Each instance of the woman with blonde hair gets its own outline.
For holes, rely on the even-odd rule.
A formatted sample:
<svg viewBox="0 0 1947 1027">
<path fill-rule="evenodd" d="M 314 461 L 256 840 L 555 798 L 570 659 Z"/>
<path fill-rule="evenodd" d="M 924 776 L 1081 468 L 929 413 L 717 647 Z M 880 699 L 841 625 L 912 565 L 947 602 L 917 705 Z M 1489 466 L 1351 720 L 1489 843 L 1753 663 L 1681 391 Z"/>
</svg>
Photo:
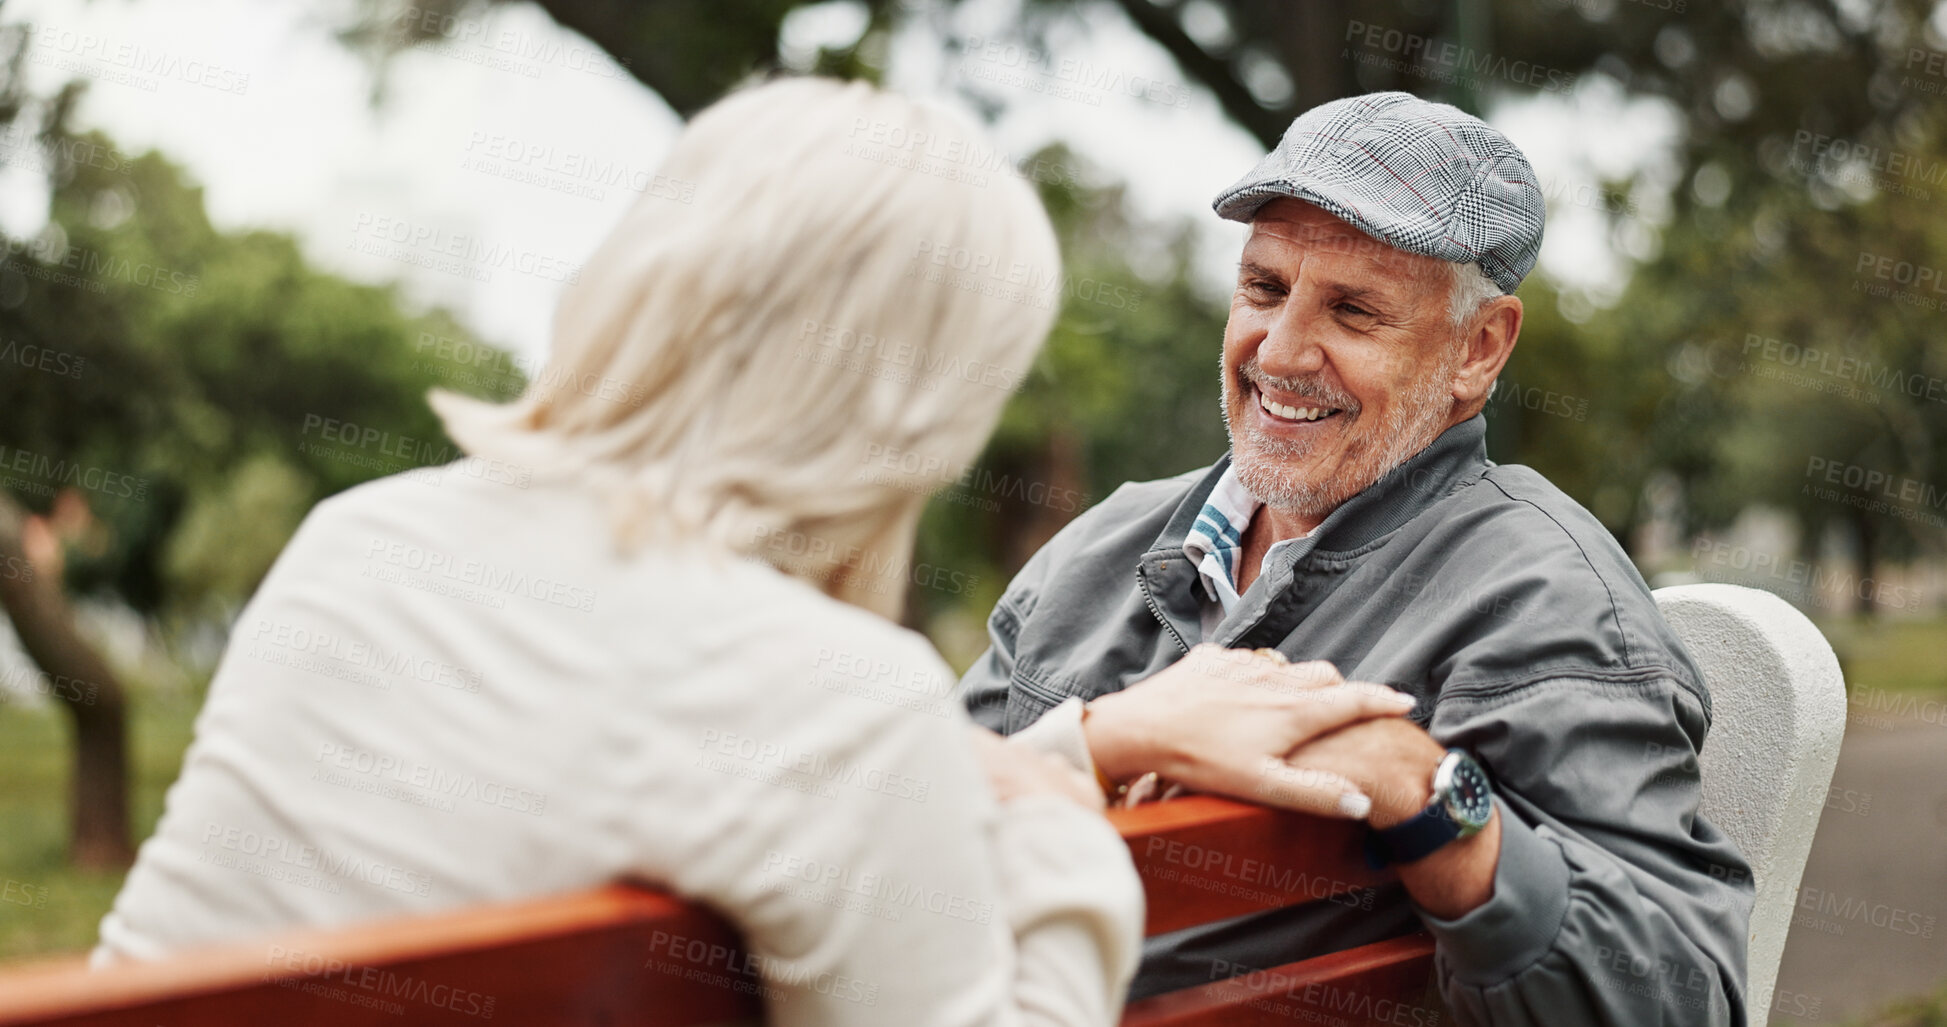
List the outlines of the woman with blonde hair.
<svg viewBox="0 0 1947 1027">
<path fill-rule="evenodd" d="M 438 393 L 433 404 L 468 457 L 429 479 L 395 475 L 323 501 L 305 521 L 238 621 L 162 819 L 102 927 L 98 963 L 280 929 L 412 914 L 638 878 L 662 884 L 719 909 L 740 929 L 764 983 L 769 1020 L 778 1024 L 1113 1023 L 1139 950 L 1142 892 L 1092 783 L 1054 759 L 973 735 L 938 653 L 892 621 L 915 574 L 910 547 L 924 499 L 973 460 L 1052 322 L 1059 252 L 1033 190 L 1005 170 L 973 170 L 993 149 L 964 118 L 863 85 L 802 78 L 740 91 L 695 117 L 660 171 L 685 189 L 642 198 L 592 257 L 559 303 L 550 360 L 521 398 L 503 407 Z"/>
</svg>

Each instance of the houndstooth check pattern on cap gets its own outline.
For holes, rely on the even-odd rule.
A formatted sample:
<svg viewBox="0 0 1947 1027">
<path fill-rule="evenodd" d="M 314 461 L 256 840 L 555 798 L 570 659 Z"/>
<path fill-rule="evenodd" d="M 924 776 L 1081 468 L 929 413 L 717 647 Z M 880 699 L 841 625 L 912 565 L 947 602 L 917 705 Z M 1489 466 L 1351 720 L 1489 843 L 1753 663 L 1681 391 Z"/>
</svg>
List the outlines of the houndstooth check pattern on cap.
<svg viewBox="0 0 1947 1027">
<path fill-rule="evenodd" d="M 1310 202 L 1394 248 L 1459 263 L 1476 263 L 1507 293 L 1512 293 L 1536 262 L 1544 226 L 1545 202 L 1534 170 L 1519 149 L 1501 133 L 1460 109 L 1395 91 L 1342 99 L 1321 105 L 1296 118 L 1279 143 L 1252 171 L 1218 196 L 1212 207 L 1225 219 L 1248 222 L 1265 202 L 1287 196 Z"/>
</svg>

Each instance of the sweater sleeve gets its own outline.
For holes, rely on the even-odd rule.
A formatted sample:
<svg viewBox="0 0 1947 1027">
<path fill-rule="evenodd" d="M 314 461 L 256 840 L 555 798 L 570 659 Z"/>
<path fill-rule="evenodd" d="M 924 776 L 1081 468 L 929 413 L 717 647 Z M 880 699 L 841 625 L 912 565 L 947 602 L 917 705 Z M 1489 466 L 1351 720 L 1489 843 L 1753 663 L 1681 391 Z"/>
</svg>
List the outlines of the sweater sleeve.
<svg viewBox="0 0 1947 1027">
<path fill-rule="evenodd" d="M 860 694 L 826 694 L 813 704 L 774 703 L 750 731 L 757 749 L 771 732 L 784 735 L 775 749 L 793 767 L 820 767 L 828 782 L 795 792 L 780 775 L 738 774 L 736 803 L 743 826 L 704 861 L 720 879 L 693 892 L 726 910 L 742 930 L 766 989 L 768 1022 L 791 1027 L 949 1025 L 1104 1027 L 1117 1021 L 1140 955 L 1144 899 L 1126 847 L 1106 818 L 1054 795 L 996 801 L 966 738 L 971 722 L 952 696 L 939 694 L 937 705 L 891 704 Z M 904 632 L 897 644 L 873 656 L 890 681 L 952 677 L 924 639 Z"/>
<path fill-rule="evenodd" d="M 993 1021 L 1029 1025 L 1116 1024 L 1140 955 L 1143 898 L 1124 843 L 1104 819 L 1055 796 L 1031 796 L 1003 803 L 995 836 L 995 855 L 1016 952 L 1011 1013 Z"/>
</svg>

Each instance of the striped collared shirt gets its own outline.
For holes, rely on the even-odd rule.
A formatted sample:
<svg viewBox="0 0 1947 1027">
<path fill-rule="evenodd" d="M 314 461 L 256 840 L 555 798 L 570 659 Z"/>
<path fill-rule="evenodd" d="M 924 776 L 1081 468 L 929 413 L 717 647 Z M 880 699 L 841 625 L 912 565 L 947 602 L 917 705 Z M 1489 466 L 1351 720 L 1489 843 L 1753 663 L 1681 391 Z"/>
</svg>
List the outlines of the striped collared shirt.
<svg viewBox="0 0 1947 1027">
<path fill-rule="evenodd" d="M 1187 535 L 1183 547 L 1187 556 L 1197 564 L 1205 595 L 1202 613 L 1202 627 L 1205 638 L 1239 601 L 1237 569 L 1243 555 L 1242 535 L 1261 504 L 1245 487 L 1237 476 L 1234 465 L 1225 469 Z M 1261 560 L 1259 573 L 1263 574 L 1286 547 L 1305 538 L 1300 536 L 1275 542 Z"/>
</svg>

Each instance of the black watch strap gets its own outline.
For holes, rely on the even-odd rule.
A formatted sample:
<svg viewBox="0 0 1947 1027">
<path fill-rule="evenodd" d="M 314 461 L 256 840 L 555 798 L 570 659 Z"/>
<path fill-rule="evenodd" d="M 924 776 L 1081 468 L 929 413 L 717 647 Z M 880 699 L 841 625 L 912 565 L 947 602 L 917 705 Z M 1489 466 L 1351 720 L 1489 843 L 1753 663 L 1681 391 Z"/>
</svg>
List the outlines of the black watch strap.
<svg viewBox="0 0 1947 1027">
<path fill-rule="evenodd" d="M 1365 853 L 1368 866 L 1377 869 L 1396 864 L 1412 862 L 1431 854 L 1460 836 L 1462 827 L 1450 816 L 1445 803 L 1437 797 L 1431 804 L 1413 817 L 1393 827 L 1368 830 L 1365 844 Z"/>
</svg>

